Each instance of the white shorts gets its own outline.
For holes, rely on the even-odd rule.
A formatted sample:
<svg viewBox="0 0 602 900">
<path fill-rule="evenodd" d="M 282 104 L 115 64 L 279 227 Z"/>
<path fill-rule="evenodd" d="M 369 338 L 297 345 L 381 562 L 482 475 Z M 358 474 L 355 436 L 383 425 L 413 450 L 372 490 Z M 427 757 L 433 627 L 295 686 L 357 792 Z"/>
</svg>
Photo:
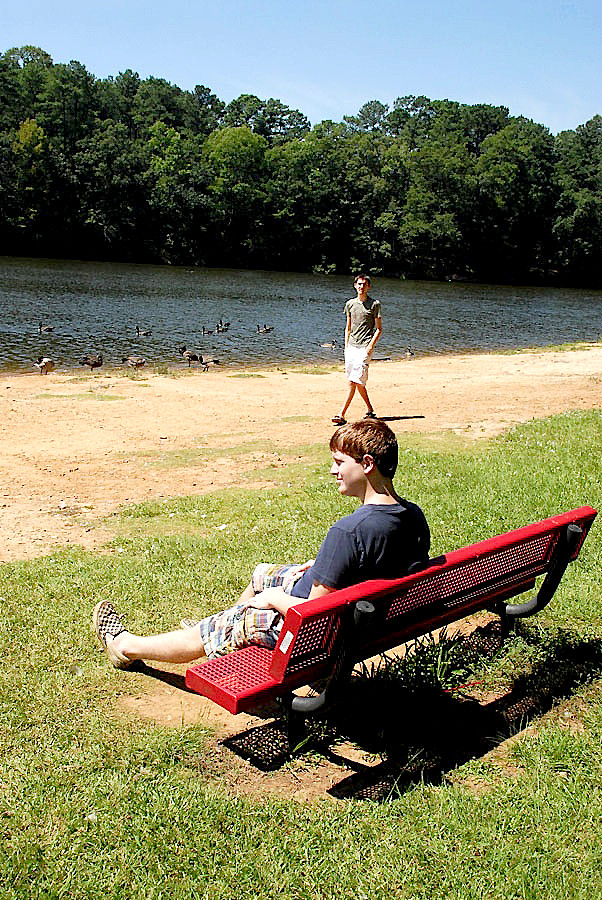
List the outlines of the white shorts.
<svg viewBox="0 0 602 900">
<path fill-rule="evenodd" d="M 348 381 L 358 384 L 365 385 L 368 379 L 368 370 L 370 358 L 366 347 L 360 347 L 349 345 L 345 348 L 345 372 Z"/>
</svg>

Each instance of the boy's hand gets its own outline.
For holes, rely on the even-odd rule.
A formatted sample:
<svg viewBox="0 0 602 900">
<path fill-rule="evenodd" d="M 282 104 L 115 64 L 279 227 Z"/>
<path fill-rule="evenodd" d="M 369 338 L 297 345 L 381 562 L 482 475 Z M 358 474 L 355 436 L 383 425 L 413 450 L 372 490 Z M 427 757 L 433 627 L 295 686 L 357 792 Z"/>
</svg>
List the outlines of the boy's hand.
<svg viewBox="0 0 602 900">
<path fill-rule="evenodd" d="M 283 597 L 287 596 L 282 589 L 278 587 L 268 588 L 254 595 L 248 602 L 248 606 L 259 609 L 278 609 L 274 605 L 274 601 L 282 600 Z"/>
</svg>

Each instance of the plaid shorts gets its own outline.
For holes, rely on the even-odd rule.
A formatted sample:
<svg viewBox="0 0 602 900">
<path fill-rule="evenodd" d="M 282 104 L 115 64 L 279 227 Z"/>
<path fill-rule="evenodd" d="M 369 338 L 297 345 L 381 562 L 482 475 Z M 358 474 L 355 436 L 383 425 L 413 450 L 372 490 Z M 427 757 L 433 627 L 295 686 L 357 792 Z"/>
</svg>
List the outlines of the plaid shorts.
<svg viewBox="0 0 602 900">
<path fill-rule="evenodd" d="M 259 609 L 252 606 L 249 601 L 242 601 L 228 609 L 202 619 L 198 624 L 205 653 L 208 658 L 219 657 L 241 647 L 254 644 L 272 649 L 277 644 L 283 620 L 281 614 L 272 609 Z M 270 587 L 281 586 L 286 593 L 290 594 L 293 586 L 300 576 L 298 565 L 284 565 L 260 564 L 255 568 L 251 581 L 255 593 Z"/>
</svg>

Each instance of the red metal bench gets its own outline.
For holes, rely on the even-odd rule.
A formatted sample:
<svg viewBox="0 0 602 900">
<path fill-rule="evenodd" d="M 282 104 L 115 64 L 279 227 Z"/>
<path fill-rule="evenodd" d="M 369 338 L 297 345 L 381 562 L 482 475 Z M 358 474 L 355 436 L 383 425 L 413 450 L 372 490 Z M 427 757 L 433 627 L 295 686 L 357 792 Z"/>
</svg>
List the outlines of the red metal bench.
<svg viewBox="0 0 602 900">
<path fill-rule="evenodd" d="M 277 644 L 273 651 L 252 645 L 187 669 L 186 685 L 234 714 L 280 699 L 285 709 L 303 718 L 329 705 L 351 673 L 355 663 L 483 609 L 494 611 L 506 622 L 538 612 L 550 601 L 569 562 L 576 558 L 597 512 L 586 506 L 431 559 L 423 568 L 397 580 L 372 580 L 334 592 L 314 601 L 301 601 L 287 612 Z M 296 688 L 328 677 L 326 689 L 317 697 L 297 697 L 293 692 Z M 537 577 L 546 575 L 537 595 L 525 604 L 507 603 L 511 598 L 534 588 Z"/>
</svg>

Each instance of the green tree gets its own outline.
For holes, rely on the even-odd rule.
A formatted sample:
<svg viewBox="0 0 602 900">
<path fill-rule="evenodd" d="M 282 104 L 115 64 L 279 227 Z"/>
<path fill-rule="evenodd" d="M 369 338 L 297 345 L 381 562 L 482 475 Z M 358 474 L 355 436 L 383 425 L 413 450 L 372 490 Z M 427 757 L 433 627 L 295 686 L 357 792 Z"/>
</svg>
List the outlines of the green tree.
<svg viewBox="0 0 602 900">
<path fill-rule="evenodd" d="M 76 150 L 77 141 L 92 130 L 98 114 L 99 106 L 96 80 L 78 61 L 71 61 L 68 65 L 58 64 L 53 66 L 39 95 L 39 121 L 51 139 L 58 140 L 60 149 L 66 158 L 70 158 Z"/>
<path fill-rule="evenodd" d="M 37 47 L 28 45 L 23 47 L 10 49 L 4 54 L 3 58 L 9 70 L 17 75 L 18 87 L 18 100 L 20 104 L 17 121 L 21 122 L 28 118 L 35 119 L 39 118 L 40 108 L 40 97 L 47 83 L 54 66 L 51 56 L 46 52 Z M 6 100 L 3 95 L 3 105 Z"/>
<path fill-rule="evenodd" d="M 299 110 L 292 110 L 280 101 L 272 98 L 264 102 L 254 95 L 248 94 L 243 94 L 228 104 L 225 109 L 223 118 L 225 125 L 233 127 L 242 126 L 247 126 L 255 133 L 265 138 L 270 144 L 274 144 L 302 137 L 309 132 L 309 121 Z"/>
<path fill-rule="evenodd" d="M 21 79 L 21 70 L 17 62 L 11 59 L 6 53 L 0 56 L 0 96 L 2 100 L 0 107 L 0 134 L 17 128 L 23 117 L 23 101 Z"/>
<path fill-rule="evenodd" d="M 153 228 L 158 256 L 166 262 L 203 264 L 207 262 L 211 249 L 211 237 L 214 226 L 208 194 L 210 176 L 203 155 L 205 142 L 198 136 L 185 136 L 158 121 L 150 129 L 146 149 L 148 160 L 146 175 L 150 210 L 155 223 Z"/>
<path fill-rule="evenodd" d="M 195 133 L 207 135 L 218 128 L 222 121 L 226 105 L 208 87 L 201 85 L 196 85 L 190 97 L 191 121 L 191 130 Z"/>
<path fill-rule="evenodd" d="M 352 130 L 364 132 L 381 132 L 386 131 L 389 106 L 377 100 L 373 100 L 364 104 L 355 116 L 344 116 L 344 120 Z"/>
<path fill-rule="evenodd" d="M 186 127 L 185 94 L 180 88 L 163 79 L 150 77 L 140 82 L 132 104 L 132 117 L 139 136 L 145 137 L 153 124 L 160 122 L 179 131 Z"/>
<path fill-rule="evenodd" d="M 127 128 L 124 124 L 106 120 L 99 124 L 94 133 L 80 141 L 74 159 L 74 175 L 78 188 L 77 217 L 81 228 L 79 239 L 88 251 L 107 258 L 143 260 L 154 256 L 145 173 L 148 162 L 140 145 L 130 141 Z"/>
<path fill-rule="evenodd" d="M 203 157 L 210 178 L 209 191 L 214 207 L 214 230 L 211 250 L 219 264 L 236 265 L 261 264 L 263 249 L 265 245 L 264 211 L 265 201 L 266 154 L 268 146 L 266 139 L 255 133 L 247 126 L 223 127 L 210 135 L 204 144 Z"/>
<path fill-rule="evenodd" d="M 466 244 L 464 226 L 470 214 L 471 201 L 474 188 L 473 171 L 469 156 L 464 146 L 459 143 L 452 152 L 448 145 L 430 141 L 411 153 L 408 159 L 409 185 L 399 232 L 399 238 L 403 254 L 403 271 L 411 276 L 443 278 L 466 274 L 470 266 L 469 249 Z"/>
<path fill-rule="evenodd" d="M 14 205 L 9 215 L 15 228 L 20 231 L 24 240 L 28 245 L 35 244 L 43 237 L 48 211 L 48 198 L 50 186 L 50 168 L 48 162 L 49 151 L 47 138 L 43 129 L 35 120 L 27 119 L 19 127 L 12 145 L 12 163 L 11 168 L 14 175 Z"/>
<path fill-rule="evenodd" d="M 482 212 L 481 232 L 484 237 L 477 254 L 483 273 L 500 281 L 532 278 L 551 271 L 553 260 L 552 230 L 558 193 L 558 185 L 555 173 L 555 156 L 554 141 L 547 128 L 524 118 L 518 118 L 497 133 L 486 138 L 483 142 L 476 166 Z"/>
<path fill-rule="evenodd" d="M 602 116 L 597 115 L 574 131 L 561 132 L 556 138 L 557 168 L 561 191 L 554 228 L 557 251 L 557 264 L 562 277 L 571 283 L 584 284 L 598 284 L 602 267 Z"/>
<path fill-rule="evenodd" d="M 138 74 L 129 69 L 120 73 L 114 78 L 112 76 L 100 82 L 98 86 L 99 106 L 99 115 L 101 119 L 110 119 L 126 126 L 128 139 L 132 140 L 139 136 L 135 119 L 136 107 L 136 99 L 141 82 Z"/>
</svg>

